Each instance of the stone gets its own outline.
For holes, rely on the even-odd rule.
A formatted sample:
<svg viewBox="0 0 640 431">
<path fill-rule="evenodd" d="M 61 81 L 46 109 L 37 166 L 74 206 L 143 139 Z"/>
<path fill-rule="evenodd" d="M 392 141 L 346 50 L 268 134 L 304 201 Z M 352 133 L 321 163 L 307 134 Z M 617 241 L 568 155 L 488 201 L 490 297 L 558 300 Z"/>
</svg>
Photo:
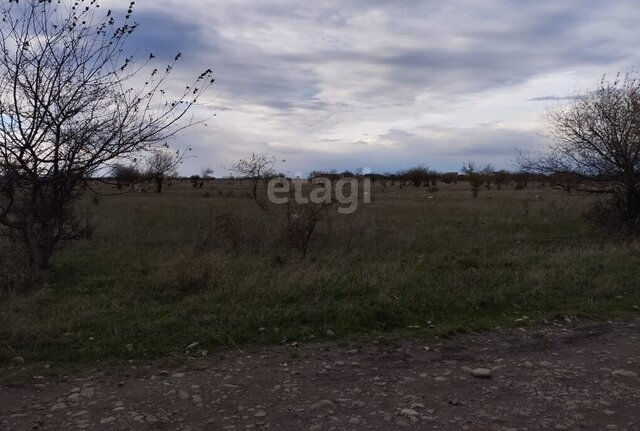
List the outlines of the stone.
<svg viewBox="0 0 640 431">
<path fill-rule="evenodd" d="M 107 424 L 116 421 L 116 418 L 112 416 L 111 417 L 103 418 L 100 422 L 100 424 Z"/>
<path fill-rule="evenodd" d="M 335 403 L 330 400 L 326 399 L 324 400 L 319 401 L 311 406 L 311 410 L 315 410 L 323 408 L 333 407 Z"/>
<path fill-rule="evenodd" d="M 52 413 L 53 412 L 62 410 L 67 409 L 67 405 L 66 404 L 61 402 L 61 403 L 54 404 L 51 408 Z"/>
<path fill-rule="evenodd" d="M 614 370 L 611 374 L 612 376 L 617 377 L 625 377 L 634 378 L 638 377 L 638 373 L 628 370 L 621 369 L 617 370 Z"/>
<path fill-rule="evenodd" d="M 491 370 L 486 368 L 478 368 L 471 370 L 472 377 L 473 376 L 477 378 L 490 378 L 491 376 Z"/>
<path fill-rule="evenodd" d="M 88 387 L 90 388 L 85 388 L 81 390 L 80 395 L 83 397 L 91 399 L 92 398 L 95 396 L 95 390 L 96 389 Z"/>
<path fill-rule="evenodd" d="M 199 342 L 195 342 L 186 347 L 186 351 L 188 351 L 194 349 L 200 345 L 200 343 Z"/>
</svg>

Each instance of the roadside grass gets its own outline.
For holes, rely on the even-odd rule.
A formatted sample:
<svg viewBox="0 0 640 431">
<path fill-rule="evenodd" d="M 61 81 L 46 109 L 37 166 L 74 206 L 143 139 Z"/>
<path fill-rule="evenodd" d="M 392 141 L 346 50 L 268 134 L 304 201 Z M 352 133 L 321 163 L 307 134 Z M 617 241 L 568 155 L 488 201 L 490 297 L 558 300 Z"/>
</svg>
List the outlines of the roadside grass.
<svg viewBox="0 0 640 431">
<path fill-rule="evenodd" d="M 598 232 L 581 216 L 590 206 L 590 198 L 534 187 L 527 190 L 484 191 L 474 200 L 466 185 L 443 185 L 435 194 L 423 189 L 375 186 L 371 203 L 350 216 L 340 216 L 331 208 L 329 219 L 321 223 L 307 258 L 303 258 L 283 240 L 284 210 L 278 207 L 265 214 L 247 196 L 245 185 L 213 181 L 204 189 L 194 189 L 185 184 L 175 184 L 162 194 L 138 193 L 100 197 L 96 204 L 89 196 L 81 208 L 92 215 L 99 229 L 91 240 L 67 245 L 55 258 L 54 266 L 40 287 L 25 292 L 15 288 L 25 276 L 11 244 L 4 244 L 1 252 L 7 285 L 0 293 L 0 362 L 19 355 L 32 362 L 81 363 L 109 360 L 161 358 L 183 353 L 189 344 L 199 342 L 198 349 L 210 350 L 246 345 L 392 335 L 443 336 L 453 332 L 529 324 L 560 316 L 581 316 L 597 318 L 637 317 L 640 303 L 640 246 L 636 242 Z"/>
</svg>

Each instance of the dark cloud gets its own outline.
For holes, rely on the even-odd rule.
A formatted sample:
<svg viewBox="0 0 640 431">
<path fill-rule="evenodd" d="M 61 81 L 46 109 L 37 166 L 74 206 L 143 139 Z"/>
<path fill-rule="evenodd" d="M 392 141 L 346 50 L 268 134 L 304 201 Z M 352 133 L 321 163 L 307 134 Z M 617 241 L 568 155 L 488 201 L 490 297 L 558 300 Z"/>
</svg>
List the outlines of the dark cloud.
<svg viewBox="0 0 640 431">
<path fill-rule="evenodd" d="M 329 0 L 321 2 L 239 0 L 232 5 L 221 1 L 178 2 L 174 0 L 157 0 L 138 12 L 136 19 L 141 25 L 134 47 L 169 59 L 177 52 L 184 52 L 187 66 L 195 71 L 213 65 L 216 76 L 215 99 L 220 114 L 208 134 L 190 133 L 189 140 L 200 139 L 197 146 L 203 157 L 224 161 L 255 151 L 279 152 L 302 169 L 315 168 L 353 169 L 361 164 L 382 170 L 419 161 L 434 167 L 452 169 L 472 157 L 509 165 L 514 149 L 521 145 L 534 146 L 544 142 L 532 120 L 544 105 L 525 102 L 560 102 L 571 99 L 576 86 L 592 83 L 603 73 L 627 70 L 640 62 L 640 55 L 633 42 L 640 34 L 635 24 L 640 17 L 640 7 L 630 0 L 583 0 L 523 2 L 518 0 L 454 1 Z"/>
<path fill-rule="evenodd" d="M 218 41 L 214 38 L 204 38 L 200 27 L 189 21 L 172 15 L 168 9 L 139 10 L 135 15 L 135 20 L 139 25 L 138 29 L 132 35 L 129 47 L 145 56 L 152 53 L 161 61 L 172 61 L 178 53 L 182 53 L 185 61 L 197 65 L 203 52 L 213 49 Z"/>
</svg>

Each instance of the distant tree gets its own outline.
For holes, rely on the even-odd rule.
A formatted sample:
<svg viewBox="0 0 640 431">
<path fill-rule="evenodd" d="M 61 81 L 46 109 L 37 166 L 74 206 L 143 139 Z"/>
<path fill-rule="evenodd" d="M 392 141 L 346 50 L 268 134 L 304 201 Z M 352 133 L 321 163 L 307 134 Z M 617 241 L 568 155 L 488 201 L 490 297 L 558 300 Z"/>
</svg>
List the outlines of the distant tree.
<svg viewBox="0 0 640 431">
<path fill-rule="evenodd" d="M 251 195 L 255 202 L 264 210 L 266 210 L 266 203 L 261 200 L 258 194 L 258 190 L 261 183 L 266 185 L 269 180 L 275 177 L 276 171 L 277 159 L 267 154 L 257 154 L 253 153 L 249 158 L 238 160 L 231 168 L 232 171 L 250 182 L 251 186 Z"/>
<path fill-rule="evenodd" d="M 443 173 L 440 177 L 442 181 L 446 184 L 457 184 L 457 183 L 459 179 L 459 174 L 456 172 L 445 172 L 447 173 Z"/>
<path fill-rule="evenodd" d="M 504 170 L 500 170 L 498 171 L 493 173 L 493 180 L 498 190 L 502 189 L 501 188 L 509 183 L 511 175 L 508 171 Z"/>
<path fill-rule="evenodd" d="M 405 174 L 407 180 L 411 182 L 415 186 L 413 187 L 427 186 L 429 185 L 433 174 L 429 169 L 421 165 L 412 168 L 406 171 Z"/>
<path fill-rule="evenodd" d="M 565 182 L 568 178 L 572 183 L 571 188 L 582 192 L 609 195 L 610 199 L 606 207 L 601 207 L 602 221 L 634 228 L 640 228 L 640 82 L 634 73 L 623 76 L 618 75 L 612 80 L 604 77 L 596 88 L 575 97 L 571 102 L 549 114 L 550 129 L 555 141 L 544 154 L 538 157 L 521 156 L 521 166 L 530 171 L 555 176 Z"/>
<path fill-rule="evenodd" d="M 100 8 L 97 0 L 79 0 L 74 5 L 66 1 L 21 0 L 1 2 L 0 11 L 0 156 L 0 221 L 9 235 L 20 241 L 26 248 L 32 268 L 37 271 L 48 268 L 55 247 L 62 241 L 85 237 L 90 233 L 87 222 L 77 215 L 74 203 L 80 197 L 89 177 L 101 175 L 112 164 L 158 146 L 192 123 L 180 121 L 212 82 L 211 70 L 204 71 L 186 90 L 169 95 L 164 86 L 180 55 L 168 66 L 151 71 L 151 58 L 141 65 L 126 55 L 126 41 L 138 26 L 132 19 L 133 1 L 123 22 L 119 23 L 111 12 Z M 141 75 L 147 67 L 150 73 L 146 81 Z"/>
<path fill-rule="evenodd" d="M 159 149 L 154 151 L 148 159 L 147 176 L 155 185 L 155 189 L 156 193 L 161 193 L 164 185 L 167 178 L 173 175 L 177 175 L 176 170 L 177 166 L 181 163 L 182 157 L 180 153 L 170 151 L 166 149 Z"/>
<path fill-rule="evenodd" d="M 379 182 L 384 188 L 387 188 L 387 186 L 390 180 L 390 175 L 387 173 L 382 173 L 380 174 L 375 173 L 371 174 L 372 184 L 375 184 L 375 181 Z"/>
<path fill-rule="evenodd" d="M 405 186 L 410 179 L 409 179 L 407 170 L 400 170 L 395 173 L 395 180 L 399 182 L 400 183 L 400 187 L 405 187 Z"/>
<path fill-rule="evenodd" d="M 485 186 L 487 190 L 491 190 L 491 184 L 494 182 L 495 178 L 495 171 L 494 167 L 490 164 L 489 164 L 482 168 L 481 172 Z"/>
<path fill-rule="evenodd" d="M 462 172 L 465 176 L 465 178 L 469 183 L 471 185 L 473 197 L 477 199 L 481 186 L 487 181 L 486 179 L 488 175 L 493 169 L 491 165 L 487 165 L 483 168 L 479 168 L 474 162 L 470 162 L 462 167 Z"/>
<path fill-rule="evenodd" d="M 112 169 L 112 176 L 116 183 L 117 188 L 121 189 L 126 186 L 127 187 L 132 187 L 136 184 L 142 182 L 144 178 L 144 174 L 141 172 L 137 166 L 132 164 L 130 165 L 116 164 Z"/>
<path fill-rule="evenodd" d="M 189 177 L 191 183 L 194 188 L 198 188 L 203 186 L 203 180 L 201 176 L 199 175 L 193 175 Z"/>
<path fill-rule="evenodd" d="M 326 172 L 321 170 L 313 170 L 309 172 L 309 179 L 312 179 L 324 177 L 326 176 Z"/>
<path fill-rule="evenodd" d="M 330 171 L 318 170 L 314 170 L 309 173 L 309 179 L 325 178 L 329 179 L 332 183 L 337 181 L 342 177 L 334 170 Z"/>
<path fill-rule="evenodd" d="M 566 193 L 571 194 L 573 190 L 578 190 L 582 181 L 580 177 L 570 172 L 557 172 L 559 173 L 554 173 L 548 176 L 551 183 L 555 187 L 563 189 Z"/>
<path fill-rule="evenodd" d="M 521 170 L 512 175 L 514 176 L 513 177 L 516 182 L 516 189 L 522 189 L 527 188 L 532 176 L 531 173 L 524 170 Z"/>
<path fill-rule="evenodd" d="M 205 182 L 206 182 L 210 179 L 214 172 L 211 168 L 203 168 L 201 171 L 201 177 L 202 179 L 200 187 L 203 187 Z"/>
</svg>

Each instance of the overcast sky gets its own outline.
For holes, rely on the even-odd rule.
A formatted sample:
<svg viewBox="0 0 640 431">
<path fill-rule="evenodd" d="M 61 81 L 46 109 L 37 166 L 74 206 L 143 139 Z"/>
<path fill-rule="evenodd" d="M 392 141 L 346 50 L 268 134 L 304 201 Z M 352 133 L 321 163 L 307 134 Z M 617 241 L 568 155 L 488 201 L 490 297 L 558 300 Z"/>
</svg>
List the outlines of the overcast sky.
<svg viewBox="0 0 640 431">
<path fill-rule="evenodd" d="M 133 43 L 141 50 L 171 59 L 179 50 L 185 55 L 180 74 L 194 75 L 211 66 L 217 81 L 199 115 L 209 112 L 218 114 L 207 125 L 187 131 L 173 141 L 174 146 L 192 145 L 196 157 L 185 161 L 181 173 L 190 174 L 210 166 L 219 177 L 237 159 L 255 152 L 266 152 L 285 160 L 280 169 L 287 173 L 306 172 L 312 169 L 353 169 L 367 167 L 382 173 L 421 164 L 443 171 L 458 171 L 465 161 L 491 162 L 497 167 L 512 168 L 516 149 L 534 150 L 544 144 L 544 111 L 596 83 L 602 75 L 629 71 L 639 65 L 640 7 L 635 1 L 510 1 L 494 0 L 424 1 L 340 0 L 304 1 L 236 0 L 137 0 L 135 18 L 141 25 Z M 109 0 L 109 6 L 127 5 L 129 1 Z"/>
</svg>

